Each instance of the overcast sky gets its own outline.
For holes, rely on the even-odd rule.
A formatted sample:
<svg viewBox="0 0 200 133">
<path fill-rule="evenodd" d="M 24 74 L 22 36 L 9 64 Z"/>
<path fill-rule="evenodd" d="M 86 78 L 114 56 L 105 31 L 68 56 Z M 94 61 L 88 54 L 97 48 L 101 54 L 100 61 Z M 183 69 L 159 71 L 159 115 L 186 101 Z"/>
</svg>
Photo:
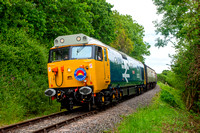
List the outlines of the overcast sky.
<svg viewBox="0 0 200 133">
<path fill-rule="evenodd" d="M 158 16 L 156 13 L 156 7 L 153 3 L 152 0 L 105 0 L 113 5 L 114 5 L 113 10 L 117 10 L 120 14 L 127 14 L 132 16 L 133 20 L 136 20 L 136 22 L 143 26 L 145 31 L 145 34 L 144 41 L 148 42 L 151 46 L 150 50 L 151 54 L 150 56 L 146 57 L 145 63 L 152 68 L 158 73 L 160 73 L 164 70 L 169 69 L 169 66 L 166 64 L 170 64 L 171 58 L 169 58 L 169 54 L 171 55 L 175 53 L 175 50 L 169 44 L 167 47 L 161 48 L 154 47 L 156 37 L 157 39 L 158 37 L 158 35 L 156 35 L 155 30 L 154 24 L 152 22 L 156 20 L 161 20 L 162 16 Z"/>
</svg>

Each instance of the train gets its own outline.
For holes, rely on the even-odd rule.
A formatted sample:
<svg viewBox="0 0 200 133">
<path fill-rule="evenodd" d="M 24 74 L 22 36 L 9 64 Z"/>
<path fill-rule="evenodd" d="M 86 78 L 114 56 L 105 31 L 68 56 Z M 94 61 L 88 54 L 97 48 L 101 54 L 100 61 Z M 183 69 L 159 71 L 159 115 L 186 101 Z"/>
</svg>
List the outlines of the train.
<svg viewBox="0 0 200 133">
<path fill-rule="evenodd" d="M 154 70 L 145 64 L 131 57 L 126 54 L 111 47 L 94 38 L 93 38 L 81 33 L 82 34 L 75 34 L 71 35 L 59 36 L 54 40 L 54 46 L 50 49 L 49 54 L 49 58 L 47 66 L 48 74 L 48 80 L 49 88 L 45 91 L 45 95 L 49 97 L 53 100 L 55 99 L 61 103 L 61 109 L 73 110 L 73 106 L 83 106 L 90 111 L 94 107 L 100 107 L 116 102 L 120 100 L 124 97 L 132 95 L 138 95 L 146 91 L 155 87 L 157 82 L 157 76 L 155 70 Z"/>
</svg>

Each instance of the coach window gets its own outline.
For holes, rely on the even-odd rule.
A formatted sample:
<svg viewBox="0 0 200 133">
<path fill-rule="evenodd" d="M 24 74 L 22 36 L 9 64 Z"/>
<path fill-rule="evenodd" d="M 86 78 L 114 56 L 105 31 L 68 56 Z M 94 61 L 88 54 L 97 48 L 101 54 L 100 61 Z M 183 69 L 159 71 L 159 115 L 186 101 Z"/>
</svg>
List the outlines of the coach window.
<svg viewBox="0 0 200 133">
<path fill-rule="evenodd" d="M 121 54 L 123 59 L 127 60 L 127 56 L 123 54 Z"/>
<path fill-rule="evenodd" d="M 97 46 L 95 48 L 95 59 L 101 61 L 102 61 L 102 48 Z"/>
</svg>

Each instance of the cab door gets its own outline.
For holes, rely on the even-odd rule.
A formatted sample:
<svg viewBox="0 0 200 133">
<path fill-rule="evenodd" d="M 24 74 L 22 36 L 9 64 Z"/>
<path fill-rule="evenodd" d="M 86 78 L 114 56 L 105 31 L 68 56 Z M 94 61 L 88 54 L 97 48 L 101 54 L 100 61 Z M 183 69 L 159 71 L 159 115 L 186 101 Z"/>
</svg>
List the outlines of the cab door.
<svg viewBox="0 0 200 133">
<path fill-rule="evenodd" d="M 103 48 L 103 53 L 104 57 L 103 55 L 104 69 L 104 77 L 105 83 L 109 84 L 110 82 L 110 66 L 108 56 L 108 52 L 107 48 Z"/>
</svg>

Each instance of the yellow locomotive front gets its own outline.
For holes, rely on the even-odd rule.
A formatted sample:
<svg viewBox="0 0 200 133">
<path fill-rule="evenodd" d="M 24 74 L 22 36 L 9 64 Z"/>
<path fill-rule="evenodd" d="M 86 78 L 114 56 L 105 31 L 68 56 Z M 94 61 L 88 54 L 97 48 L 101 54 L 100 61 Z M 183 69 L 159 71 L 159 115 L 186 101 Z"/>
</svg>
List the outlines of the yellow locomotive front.
<svg viewBox="0 0 200 133">
<path fill-rule="evenodd" d="M 57 99 L 57 101 L 61 102 L 61 108 L 67 108 L 68 110 L 72 110 L 74 105 L 89 105 L 94 104 L 97 99 L 95 99 L 96 95 L 103 89 L 107 89 L 110 82 L 110 66 L 107 54 L 108 54 L 107 48 L 103 46 L 95 44 L 96 43 L 89 44 L 89 38 L 83 34 L 75 34 L 77 35 L 61 36 L 55 39 L 54 43 L 54 47 L 50 49 L 49 55 L 48 72 L 49 89 L 45 90 L 45 95 L 49 96 L 53 99 Z"/>
</svg>

